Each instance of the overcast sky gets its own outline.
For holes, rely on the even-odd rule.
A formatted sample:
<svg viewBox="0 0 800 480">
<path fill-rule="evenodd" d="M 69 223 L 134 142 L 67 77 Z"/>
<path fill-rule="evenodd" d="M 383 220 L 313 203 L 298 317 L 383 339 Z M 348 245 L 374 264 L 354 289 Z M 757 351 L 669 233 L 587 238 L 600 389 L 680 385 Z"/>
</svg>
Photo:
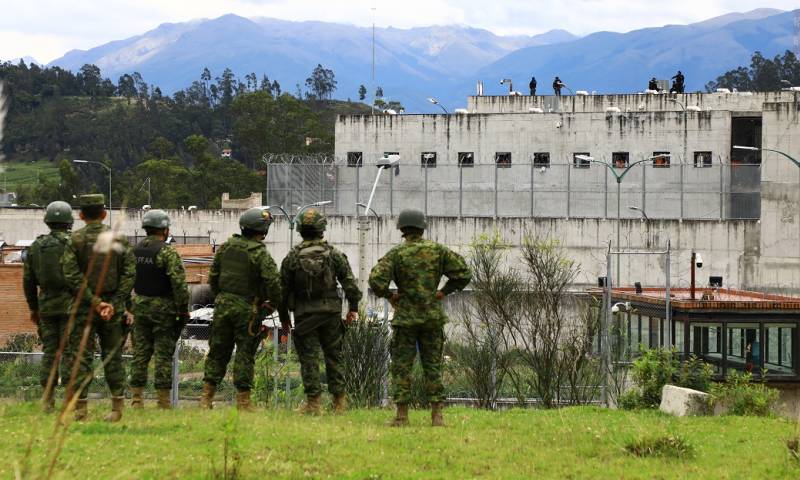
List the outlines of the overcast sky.
<svg viewBox="0 0 800 480">
<path fill-rule="evenodd" d="M 111 41 L 143 33 L 165 22 L 181 22 L 199 18 L 213 18 L 230 12 L 247 17 L 264 16 L 290 20 L 318 20 L 366 26 L 372 24 L 373 12 L 377 26 L 407 27 L 457 23 L 487 29 L 499 34 L 538 34 L 558 27 L 580 35 L 602 30 L 623 32 L 645 27 L 691 23 L 735 11 L 742 12 L 765 7 L 789 10 L 798 8 L 798 0 L 646 0 L 302 0 L 0 0 L 0 60 L 30 55 L 42 63 L 54 60 L 70 49 L 86 49 Z"/>
</svg>

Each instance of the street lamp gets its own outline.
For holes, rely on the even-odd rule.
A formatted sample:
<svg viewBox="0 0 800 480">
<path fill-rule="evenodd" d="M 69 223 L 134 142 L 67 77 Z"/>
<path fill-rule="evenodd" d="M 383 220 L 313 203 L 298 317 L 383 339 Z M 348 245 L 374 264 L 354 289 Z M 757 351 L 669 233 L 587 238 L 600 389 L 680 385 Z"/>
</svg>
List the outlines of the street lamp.
<svg viewBox="0 0 800 480">
<path fill-rule="evenodd" d="M 580 160 L 599 164 L 604 166 L 610 170 L 616 181 L 617 185 L 617 220 L 616 231 L 617 241 L 616 248 L 619 253 L 621 246 L 620 223 L 621 207 L 621 183 L 626 174 L 635 166 L 642 163 L 652 161 L 657 158 L 671 157 L 668 153 L 656 156 L 650 157 L 631 163 L 623 169 L 621 173 L 617 173 L 618 168 L 616 168 L 611 164 L 605 161 L 597 160 L 590 156 L 582 155 L 575 155 L 575 158 Z M 616 284 L 620 285 L 620 255 L 618 252 L 616 271 L 617 275 Z"/>
<path fill-rule="evenodd" d="M 768 148 L 748 146 L 734 145 L 732 149 L 751 151 L 767 151 L 771 152 L 776 153 L 786 158 L 792 162 L 799 169 L 798 172 L 800 174 L 800 161 L 786 153 L 778 150 Z M 799 230 L 798 244 L 800 244 L 800 232 Z M 798 181 L 799 188 L 800 190 L 800 175 Z M 800 222 L 797 223 L 800 225 Z"/>
<path fill-rule="evenodd" d="M 73 159 L 72 162 L 76 164 L 91 164 L 98 165 L 104 168 L 108 171 L 109 181 L 108 209 L 108 214 L 109 224 L 111 224 L 112 213 L 111 206 L 112 170 L 110 167 L 103 163 L 95 161 L 78 159 Z"/>
<path fill-rule="evenodd" d="M 274 208 L 280 210 L 282 214 L 286 217 L 290 231 L 290 250 L 293 246 L 293 234 L 296 223 L 302 212 L 311 207 L 318 207 L 328 205 L 332 203 L 332 201 L 319 201 L 299 207 L 295 216 L 291 216 L 282 206 L 278 205 L 262 207 L 268 211 Z"/>
<path fill-rule="evenodd" d="M 367 257 L 366 252 L 367 242 L 367 238 L 370 227 L 369 213 L 381 174 L 384 169 L 396 167 L 399 163 L 401 157 L 397 154 L 385 154 L 376 164 L 378 171 L 367 203 L 364 207 L 365 216 L 359 215 L 358 220 L 359 242 L 358 246 L 359 256 L 359 285 L 362 291 L 367 292 Z M 365 294 L 364 299 L 367 299 Z"/>
<path fill-rule="evenodd" d="M 449 114 L 449 113 L 444 106 L 441 105 L 438 100 L 432 97 L 429 97 L 428 100 L 431 103 L 438 106 L 443 110 L 446 115 Z"/>
</svg>

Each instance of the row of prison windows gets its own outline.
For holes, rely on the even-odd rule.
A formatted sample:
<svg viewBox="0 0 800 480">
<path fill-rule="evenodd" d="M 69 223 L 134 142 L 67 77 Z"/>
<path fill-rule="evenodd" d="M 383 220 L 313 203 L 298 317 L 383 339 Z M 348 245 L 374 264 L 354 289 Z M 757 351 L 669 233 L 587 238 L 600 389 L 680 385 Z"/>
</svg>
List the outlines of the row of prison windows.
<svg viewBox="0 0 800 480">
<path fill-rule="evenodd" d="M 670 168 L 670 152 L 664 151 L 655 151 L 652 156 L 652 167 L 657 168 Z M 699 168 L 712 166 L 712 151 L 695 151 L 693 156 L 694 166 Z M 630 164 L 630 152 L 613 152 L 611 156 L 611 164 L 616 168 L 627 168 Z M 420 164 L 422 168 L 436 168 L 438 156 L 437 152 L 423 152 L 420 156 Z M 498 167 L 507 168 L 512 164 L 512 152 L 495 152 L 494 161 Z M 591 157 L 590 152 L 574 152 L 573 157 L 573 168 L 589 168 L 591 162 L 581 157 Z M 550 168 L 550 152 L 535 152 L 533 156 L 533 166 Z M 473 167 L 475 158 L 474 152 L 458 152 L 458 165 L 462 167 Z M 361 167 L 363 163 L 363 152 L 347 152 L 347 167 Z M 398 154 L 398 152 L 384 152 L 385 155 Z"/>
<path fill-rule="evenodd" d="M 688 322 L 689 343 L 687 349 L 684 322 L 676 321 L 674 325 L 674 346 L 681 355 L 694 355 L 712 365 L 715 374 L 722 374 L 722 367 L 759 374 L 766 372 L 770 375 L 779 376 L 793 376 L 797 375 L 793 358 L 797 324 L 765 323 L 718 323 Z M 630 358 L 637 355 L 643 349 L 664 347 L 667 322 L 662 318 L 653 317 L 631 313 L 622 315 L 621 321 L 618 325 L 617 337 L 621 348 L 617 356 L 621 358 Z"/>
</svg>

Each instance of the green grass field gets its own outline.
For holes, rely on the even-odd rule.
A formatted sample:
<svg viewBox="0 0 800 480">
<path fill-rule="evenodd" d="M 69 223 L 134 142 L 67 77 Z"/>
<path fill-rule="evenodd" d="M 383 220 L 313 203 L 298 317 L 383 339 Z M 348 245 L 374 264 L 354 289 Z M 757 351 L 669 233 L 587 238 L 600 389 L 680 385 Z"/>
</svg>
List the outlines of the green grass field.
<svg viewBox="0 0 800 480">
<path fill-rule="evenodd" d="M 33 185 L 37 183 L 37 179 L 43 180 L 47 179 L 54 180 L 58 180 L 59 174 L 58 167 L 45 159 L 33 162 L 13 162 L 5 161 L 0 163 L 0 190 L 15 191 L 19 185 Z"/>
<path fill-rule="evenodd" d="M 552 410 L 518 410 L 491 412 L 462 408 L 446 409 L 447 428 L 430 428 L 428 411 L 413 411 L 409 428 L 393 429 L 383 425 L 392 413 L 386 410 L 352 411 L 343 416 L 301 417 L 289 411 L 267 411 L 237 415 L 234 409 L 223 407 L 207 412 L 190 407 L 161 413 L 149 405 L 143 412 L 127 410 L 121 423 L 108 425 L 100 420 L 108 405 L 99 401 L 90 404 L 91 421 L 71 425 L 52 478 L 153 478 L 224 478 L 227 443 L 228 478 L 515 478 L 800 478 L 800 463 L 789 454 L 785 441 L 798 433 L 797 423 L 783 419 L 729 417 L 676 419 L 653 412 L 627 412 L 581 407 Z M 40 415 L 34 402 L 0 406 L 0 478 L 13 478 L 17 469 L 27 478 L 41 478 L 46 465 L 56 415 Z M 625 445 L 642 437 L 666 435 L 677 436 L 689 443 L 693 454 L 680 458 L 635 456 L 625 451 Z M 25 451 L 33 438 L 30 454 Z"/>
</svg>

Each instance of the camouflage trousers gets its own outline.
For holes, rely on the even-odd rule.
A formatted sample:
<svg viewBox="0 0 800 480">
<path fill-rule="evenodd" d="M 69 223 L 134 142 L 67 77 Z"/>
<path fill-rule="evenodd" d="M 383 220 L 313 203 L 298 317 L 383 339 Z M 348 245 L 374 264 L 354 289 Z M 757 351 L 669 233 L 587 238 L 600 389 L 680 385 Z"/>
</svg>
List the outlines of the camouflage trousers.
<svg viewBox="0 0 800 480">
<path fill-rule="evenodd" d="M 331 315 L 329 319 L 312 330 L 301 335 L 295 333 L 293 337 L 300 364 L 304 391 L 307 396 L 316 396 L 322 393 L 319 366 L 321 352 L 324 356 L 326 374 L 329 392 L 334 395 L 344 393 L 345 389 L 342 362 L 342 344 L 344 333 L 344 328 L 339 313 Z M 296 322 L 300 323 L 302 319 Z"/>
<path fill-rule="evenodd" d="M 209 342 L 209 351 L 205 363 L 204 382 L 217 385 L 222 382 L 235 345 L 236 351 L 233 367 L 234 386 L 239 391 L 249 391 L 252 386 L 254 375 L 254 364 L 255 356 L 260 339 L 257 330 L 260 326 L 254 307 L 241 297 L 226 294 L 217 296 L 215 303 L 214 314 Z"/>
<path fill-rule="evenodd" d="M 125 372 L 122 360 L 122 352 L 128 333 L 128 328 L 124 323 L 122 315 L 125 307 L 119 307 L 111 319 L 104 321 L 94 314 L 92 316 L 92 327 L 85 348 L 81 357 L 75 384 L 76 389 L 86 382 L 85 386 L 80 393 L 80 398 L 86 398 L 93 374 L 93 362 L 95 346 L 95 335 L 99 341 L 101 357 L 105 365 L 104 370 L 105 378 L 112 396 L 123 396 L 125 389 Z M 64 360 L 70 369 L 76 358 L 89 316 L 89 308 L 81 306 L 77 312 L 75 326 L 70 334 Z"/>
<path fill-rule="evenodd" d="M 425 380 L 425 391 L 430 402 L 441 402 L 445 400 L 444 389 L 442 378 L 443 346 L 445 337 L 443 325 L 418 325 L 414 326 L 392 326 L 393 332 L 390 347 L 391 362 L 390 369 L 393 387 L 393 397 L 396 404 L 408 404 L 411 400 L 412 368 L 418 351 L 419 353 Z"/>
<path fill-rule="evenodd" d="M 37 329 L 42 345 L 43 356 L 40 368 L 40 383 L 43 388 L 46 387 L 51 371 L 56 360 L 56 355 L 62 339 L 66 334 L 65 330 L 67 326 L 69 318 L 68 313 L 63 315 L 53 315 L 41 316 Z M 69 379 L 72 363 L 68 363 L 62 353 L 62 357 L 59 365 L 56 370 L 52 388 L 54 388 L 59 385 L 59 376 L 62 383 L 66 383 Z"/>
<path fill-rule="evenodd" d="M 147 383 L 148 368 L 151 359 L 154 355 L 154 384 L 156 389 L 164 390 L 172 388 L 172 369 L 173 357 L 182 326 L 176 316 L 174 303 L 171 299 L 137 296 L 134 301 L 134 314 L 135 320 L 132 337 L 133 347 L 133 357 L 130 368 L 130 387 L 145 387 Z"/>
</svg>

